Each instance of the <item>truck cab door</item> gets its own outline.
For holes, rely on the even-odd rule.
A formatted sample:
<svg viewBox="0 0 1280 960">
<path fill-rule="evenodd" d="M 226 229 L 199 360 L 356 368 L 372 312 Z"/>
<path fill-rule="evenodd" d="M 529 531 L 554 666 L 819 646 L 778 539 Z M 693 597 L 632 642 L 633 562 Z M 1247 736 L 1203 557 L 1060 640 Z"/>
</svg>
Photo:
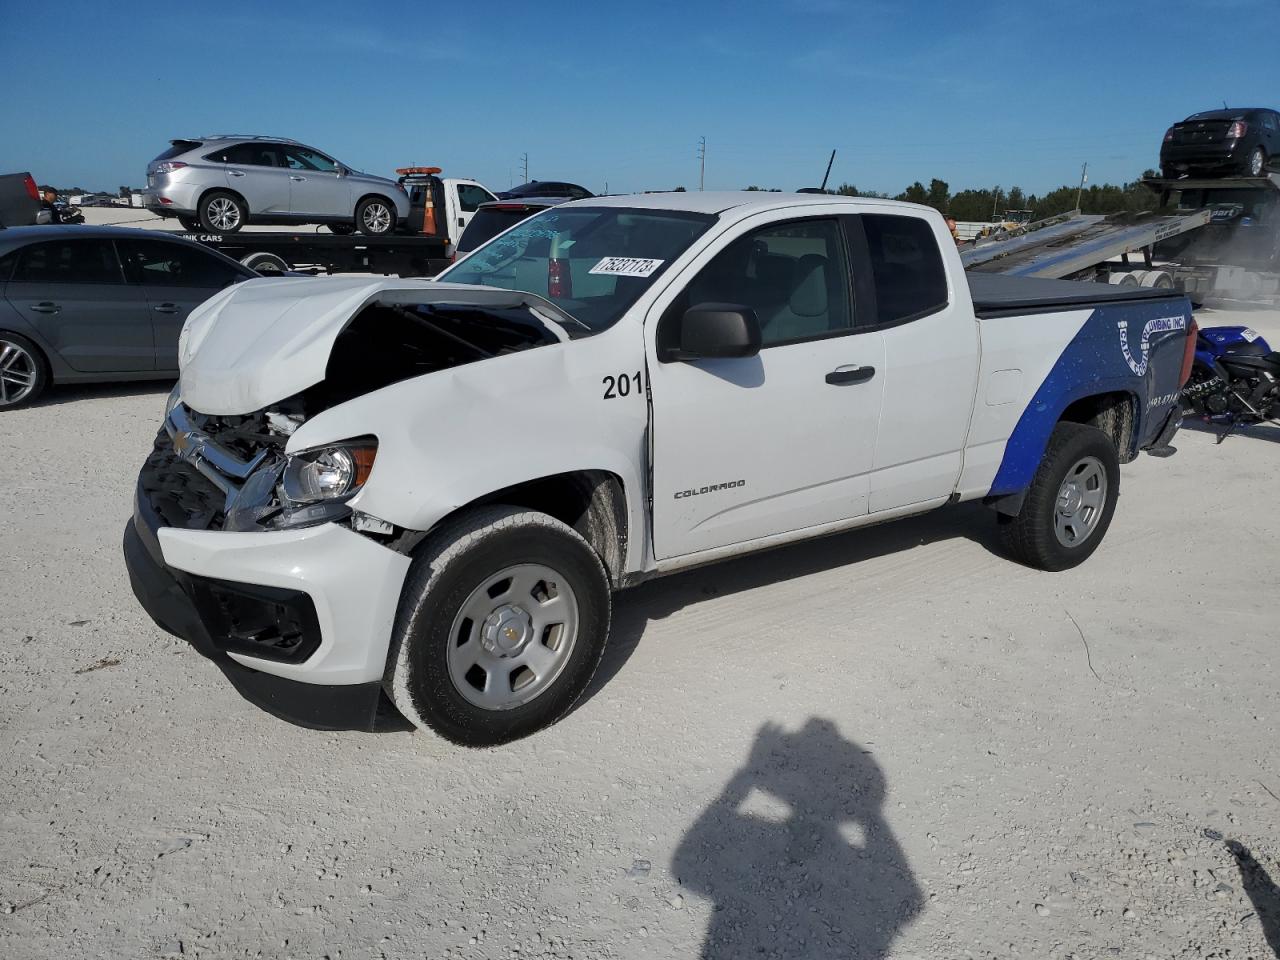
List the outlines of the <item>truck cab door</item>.
<svg viewBox="0 0 1280 960">
<path fill-rule="evenodd" d="M 874 471 L 870 479 L 870 510 L 871 514 L 950 497 L 959 478 L 978 377 L 979 346 L 977 325 L 968 288 L 954 250 L 954 242 L 939 217 L 894 213 L 851 216 L 845 222 L 854 247 L 855 270 L 865 277 L 866 301 L 874 301 L 874 326 L 884 334 L 883 387 L 885 422 L 874 443 Z M 948 247 L 959 289 L 949 283 L 943 252 Z"/>
<path fill-rule="evenodd" d="M 657 298 L 646 332 L 651 398 L 654 550 L 660 560 L 741 543 L 861 516 L 868 511 L 869 477 L 882 407 L 884 344 L 882 333 L 857 327 L 860 305 L 854 290 L 845 235 L 838 216 L 775 221 L 752 229 L 748 220 L 709 246 L 677 283 L 677 291 Z M 677 330 L 685 309 L 705 303 L 736 304 L 753 309 L 761 325 L 762 349 L 748 358 L 660 362 L 657 356 Z"/>
<path fill-rule="evenodd" d="M 481 203 L 489 202 L 498 199 L 479 184 L 465 182 L 453 181 L 450 199 L 452 208 L 449 212 L 448 234 L 451 243 L 455 245 Z"/>
</svg>

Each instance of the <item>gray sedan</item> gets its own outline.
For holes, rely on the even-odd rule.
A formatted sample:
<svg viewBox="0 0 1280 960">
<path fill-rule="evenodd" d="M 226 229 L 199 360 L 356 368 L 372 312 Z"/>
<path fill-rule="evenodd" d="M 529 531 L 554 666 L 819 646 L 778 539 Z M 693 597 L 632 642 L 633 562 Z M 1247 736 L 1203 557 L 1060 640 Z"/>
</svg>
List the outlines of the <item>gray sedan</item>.
<svg viewBox="0 0 1280 960">
<path fill-rule="evenodd" d="M 187 315 L 196 306 L 227 286 L 258 275 L 232 259 L 192 242 L 152 231 L 123 228 L 76 226 L 43 226 L 0 230 L 0 411 L 32 402 L 51 383 L 161 379 L 177 377 L 177 341 Z"/>
</svg>

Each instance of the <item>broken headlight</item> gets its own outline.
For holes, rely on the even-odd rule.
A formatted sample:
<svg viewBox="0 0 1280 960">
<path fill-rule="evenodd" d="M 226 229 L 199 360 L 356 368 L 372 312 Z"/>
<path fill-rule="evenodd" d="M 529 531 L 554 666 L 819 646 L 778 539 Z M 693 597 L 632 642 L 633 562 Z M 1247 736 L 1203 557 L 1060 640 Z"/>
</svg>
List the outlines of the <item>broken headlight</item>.
<svg viewBox="0 0 1280 960">
<path fill-rule="evenodd" d="M 287 455 L 279 486 L 282 501 L 298 505 L 345 499 L 359 491 L 367 480 L 372 469 L 377 449 L 376 439 L 361 438 L 343 443 Z"/>
</svg>

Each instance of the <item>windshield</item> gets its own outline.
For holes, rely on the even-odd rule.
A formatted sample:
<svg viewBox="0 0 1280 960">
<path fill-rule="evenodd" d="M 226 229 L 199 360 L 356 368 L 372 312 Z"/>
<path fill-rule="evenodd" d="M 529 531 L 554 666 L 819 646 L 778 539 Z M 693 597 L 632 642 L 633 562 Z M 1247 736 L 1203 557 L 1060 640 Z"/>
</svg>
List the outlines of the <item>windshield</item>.
<svg viewBox="0 0 1280 960">
<path fill-rule="evenodd" d="M 667 267 L 715 221 L 713 216 L 680 212 L 611 208 L 553 208 L 526 220 L 508 232 L 484 246 L 439 276 L 440 281 L 478 285 L 530 293 L 546 298 L 595 332 L 613 325 Z"/>
</svg>

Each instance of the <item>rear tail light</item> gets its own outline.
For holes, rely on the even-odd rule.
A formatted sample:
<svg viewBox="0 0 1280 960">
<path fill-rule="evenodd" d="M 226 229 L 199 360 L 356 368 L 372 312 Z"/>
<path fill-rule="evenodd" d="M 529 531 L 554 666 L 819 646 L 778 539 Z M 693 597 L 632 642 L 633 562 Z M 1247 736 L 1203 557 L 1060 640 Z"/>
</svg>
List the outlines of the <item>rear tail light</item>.
<svg viewBox="0 0 1280 960">
<path fill-rule="evenodd" d="M 166 174 L 174 172 L 187 166 L 186 162 L 176 161 L 165 161 L 156 164 L 153 169 L 153 173 L 158 174 Z"/>
<path fill-rule="evenodd" d="M 1226 135 L 1228 139 L 1238 139 L 1244 137 L 1248 130 L 1248 125 L 1245 121 L 1239 120 L 1235 120 L 1229 128 Z"/>
<path fill-rule="evenodd" d="M 29 197 L 34 200 L 39 200 L 40 197 L 37 185 L 29 173 L 24 176 L 24 186 Z"/>
<path fill-rule="evenodd" d="M 570 265 L 568 259 L 558 258 L 551 258 L 548 262 L 548 295 L 551 297 L 572 298 L 572 287 Z"/>
<path fill-rule="evenodd" d="M 1167 143 L 1173 141 L 1175 132 L 1174 127 L 1170 127 L 1166 132 L 1163 139 Z"/>
<path fill-rule="evenodd" d="M 1192 318 L 1188 326 L 1187 336 L 1184 348 L 1184 354 L 1179 382 L 1180 387 L 1185 386 L 1190 378 L 1195 356 L 1195 350 L 1198 338 L 1198 325 Z"/>
</svg>

